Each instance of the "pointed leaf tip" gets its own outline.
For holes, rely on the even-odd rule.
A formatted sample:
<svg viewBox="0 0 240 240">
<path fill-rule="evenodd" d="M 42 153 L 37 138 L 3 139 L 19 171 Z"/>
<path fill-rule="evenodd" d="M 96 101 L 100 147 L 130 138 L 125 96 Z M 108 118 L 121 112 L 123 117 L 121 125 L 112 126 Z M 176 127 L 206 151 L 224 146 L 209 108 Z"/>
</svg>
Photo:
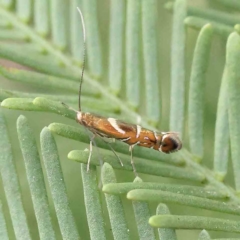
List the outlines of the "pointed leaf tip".
<svg viewBox="0 0 240 240">
<path fill-rule="evenodd" d="M 135 177 L 134 182 L 135 183 L 140 183 L 144 181 L 139 177 L 137 177 L 139 176 Z"/>
<path fill-rule="evenodd" d="M 42 111 L 42 109 L 38 107 L 33 105 L 32 100 L 34 99 L 30 98 L 13 98 L 15 97 L 11 98 L 4 99 L 4 101 L 2 101 L 1 106 L 5 108 L 17 110 L 32 111 Z"/>
<path fill-rule="evenodd" d="M 163 203 L 161 203 L 157 206 L 157 210 L 156 211 L 158 215 L 169 214 L 170 214 L 170 211 L 167 205 Z"/>
<path fill-rule="evenodd" d="M 8 107 L 8 100 L 10 98 L 6 98 L 8 99 L 5 99 L 1 102 L 0 106 L 3 107 Z"/>
<path fill-rule="evenodd" d="M 112 166 L 108 163 L 106 162 L 103 164 L 102 171 L 106 172 L 104 171 L 112 171 L 113 170 Z"/>
<path fill-rule="evenodd" d="M 235 47 L 239 46 L 240 37 L 238 33 L 234 32 L 230 34 L 228 38 L 227 45 L 227 49 L 230 47 Z M 228 52 L 227 53 L 228 55 Z"/>
<path fill-rule="evenodd" d="M 204 230 L 201 231 L 199 235 L 198 240 L 211 240 L 211 238 L 208 232 L 204 229 Z"/>
<path fill-rule="evenodd" d="M 71 151 L 68 154 L 68 159 L 75 161 L 85 163 L 86 165 L 88 157 L 89 153 L 85 151 L 75 150 Z"/>
<path fill-rule="evenodd" d="M 27 119 L 24 115 L 20 115 L 17 120 L 17 124 L 21 124 L 21 125 L 25 123 L 26 121 L 27 123 Z"/>
<path fill-rule="evenodd" d="M 111 165 L 110 164 L 105 162 L 102 167 L 101 172 L 102 179 L 102 183 L 105 184 L 113 182 L 116 182 L 116 178 L 115 173 Z"/>
<path fill-rule="evenodd" d="M 212 25 L 211 23 L 208 23 L 204 25 L 202 29 L 208 29 L 212 31 L 213 30 Z"/>
<path fill-rule="evenodd" d="M 135 200 L 134 199 L 136 195 L 135 192 L 136 194 L 135 190 L 132 190 L 128 192 L 126 198 L 127 196 L 127 199 L 131 200 Z"/>
<path fill-rule="evenodd" d="M 76 151 L 72 150 L 74 151 L 70 151 L 67 156 L 69 158 L 67 159 L 73 160 L 75 155 L 74 152 Z"/>
<path fill-rule="evenodd" d="M 49 128 L 45 126 L 42 130 L 40 134 L 42 136 L 44 136 L 46 134 L 51 133 L 49 129 L 47 129 Z"/>
<path fill-rule="evenodd" d="M 149 221 L 149 224 L 153 227 L 159 227 L 158 223 L 156 222 L 154 216 L 152 217 L 150 217 L 148 223 Z"/>
</svg>

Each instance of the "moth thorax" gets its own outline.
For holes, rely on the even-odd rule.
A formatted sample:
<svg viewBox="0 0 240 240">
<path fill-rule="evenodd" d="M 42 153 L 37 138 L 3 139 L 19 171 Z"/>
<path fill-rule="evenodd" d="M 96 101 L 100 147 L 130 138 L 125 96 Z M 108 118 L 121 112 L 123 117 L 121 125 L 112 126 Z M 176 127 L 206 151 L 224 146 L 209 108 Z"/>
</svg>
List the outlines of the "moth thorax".
<svg viewBox="0 0 240 240">
<path fill-rule="evenodd" d="M 159 151 L 162 151 L 160 149 L 162 141 L 163 135 L 161 134 L 154 133 L 154 135 L 156 139 L 156 145 L 159 146 Z"/>
<path fill-rule="evenodd" d="M 169 153 L 177 151 L 181 149 L 182 148 L 182 144 L 177 133 L 173 133 L 169 132 L 170 133 L 166 133 L 162 136 L 162 140 L 159 149 L 159 151 L 161 151 L 165 153 Z"/>
</svg>

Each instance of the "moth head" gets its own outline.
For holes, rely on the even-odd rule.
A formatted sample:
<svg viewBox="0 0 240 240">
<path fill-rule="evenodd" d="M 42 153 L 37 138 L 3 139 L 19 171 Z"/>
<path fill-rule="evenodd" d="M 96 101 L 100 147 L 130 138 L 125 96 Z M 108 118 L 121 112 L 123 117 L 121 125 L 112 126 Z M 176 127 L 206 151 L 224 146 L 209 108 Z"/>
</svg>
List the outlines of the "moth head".
<svg viewBox="0 0 240 240">
<path fill-rule="evenodd" d="M 161 143 L 160 144 L 159 151 L 166 153 L 171 153 L 180 150 L 182 147 L 182 143 L 177 133 L 173 132 L 168 132 L 163 134 Z"/>
</svg>

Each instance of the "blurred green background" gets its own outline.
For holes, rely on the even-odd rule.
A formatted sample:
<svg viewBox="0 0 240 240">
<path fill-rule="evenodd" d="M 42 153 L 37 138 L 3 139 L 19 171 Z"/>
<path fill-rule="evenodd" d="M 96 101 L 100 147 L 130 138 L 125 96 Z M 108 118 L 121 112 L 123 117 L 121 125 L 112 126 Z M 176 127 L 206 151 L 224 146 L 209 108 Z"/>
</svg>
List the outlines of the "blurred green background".
<svg viewBox="0 0 240 240">
<path fill-rule="evenodd" d="M 211 169 L 213 156 L 214 134 L 216 116 L 217 102 L 225 58 L 225 50 L 226 40 L 214 35 L 210 56 L 209 66 L 206 81 L 205 89 L 204 143 L 205 146 L 204 153 L 203 165 Z M 15 111 L 4 109 L 4 113 L 6 118 L 11 140 L 14 151 L 14 157 L 19 177 L 24 204 L 32 236 L 38 240 L 37 225 L 33 210 L 29 189 L 25 173 L 25 170 L 17 137 L 16 126 L 16 120 L 19 115 L 23 114 L 28 118 L 35 133 L 36 138 L 39 145 L 39 134 L 42 128 L 53 122 L 59 122 L 77 126 L 77 123 L 54 114 L 38 112 L 29 112 Z M 68 152 L 74 149 L 83 149 L 88 147 L 88 145 L 55 136 L 59 151 L 60 158 L 65 181 L 72 210 L 82 239 L 89 239 L 89 235 L 85 212 L 82 190 L 82 183 L 80 173 L 80 164 L 68 160 L 67 157 Z M 165 1 L 158 0 L 158 23 L 156 31 L 159 33 L 159 73 L 162 111 L 161 114 L 161 126 L 160 130 L 168 130 L 169 126 L 170 73 L 170 53 L 172 22 L 172 14 L 164 8 Z M 103 1 L 98 1 L 98 16 L 103 50 L 104 64 L 104 70 L 103 84 L 107 84 L 108 69 L 109 15 L 110 1 L 105 0 Z M 188 85 L 193 52 L 198 34 L 197 30 L 187 29 L 186 52 L 186 85 Z M 222 216 L 222 214 L 192 208 L 173 205 L 169 205 L 171 212 L 175 214 L 202 215 L 207 216 Z M 30 92 L 41 92 L 43 91 L 30 86 L 27 87 L 17 83 L 9 81 L 1 77 L 0 82 L 0 88 Z M 133 219 L 134 217 L 131 202 L 123 198 L 124 206 L 132 239 L 137 239 L 137 232 Z M 11 239 L 15 239 L 12 230 L 11 223 L 6 201 L 2 187 L 0 187 L 0 194 L 4 209 L 4 213 L 7 219 L 8 229 L 11 234 Z M 206 0 L 194 0 L 187 4 L 205 8 L 223 9 L 218 5 Z M 200 231 L 196 231 L 178 230 L 178 239 L 196 239 Z M 126 181 L 133 181 L 134 177 L 133 173 L 120 171 L 116 171 L 119 182 Z M 175 182 L 171 179 L 149 176 L 140 174 L 140 177 L 145 181 L 168 182 Z M 54 208 L 51 201 L 51 196 L 49 193 L 50 204 L 52 215 L 59 240 L 61 237 L 54 212 Z M 111 230 L 105 209 L 106 228 L 108 233 L 108 239 L 112 239 Z M 188 149 L 188 134 L 186 129 L 183 138 L 184 147 Z M 211 232 L 212 238 L 222 237 L 222 232 Z M 226 180 L 227 184 L 232 185 L 231 169 Z M 9 66 L 15 66 L 10 61 L 1 60 L 1 64 Z M 152 215 L 154 214 L 157 204 L 151 204 Z M 236 14 L 228 9 L 224 9 L 225 12 Z M 229 237 L 237 237 L 237 234 L 228 234 Z M 230 216 L 226 216 L 230 219 L 237 219 L 236 217 Z M 124 98 L 124 88 L 121 96 Z M 188 96 L 188 92 L 186 92 L 186 103 Z M 104 200 L 102 197 L 104 207 L 105 205 Z M 188 124 L 186 120 L 185 127 Z"/>
</svg>

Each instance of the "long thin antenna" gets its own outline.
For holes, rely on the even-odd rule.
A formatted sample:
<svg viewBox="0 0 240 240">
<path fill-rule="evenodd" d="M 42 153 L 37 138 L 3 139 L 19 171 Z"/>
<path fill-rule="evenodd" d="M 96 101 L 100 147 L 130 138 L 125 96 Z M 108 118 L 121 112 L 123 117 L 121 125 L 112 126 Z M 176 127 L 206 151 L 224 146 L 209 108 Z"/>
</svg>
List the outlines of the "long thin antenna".
<svg viewBox="0 0 240 240">
<path fill-rule="evenodd" d="M 77 9 L 80 15 L 81 19 L 83 34 L 83 59 L 82 70 L 81 77 L 80 81 L 79 92 L 78 107 L 80 112 L 81 112 L 81 92 L 83 80 L 83 76 L 85 67 L 86 49 L 86 34 L 84 20 L 83 15 L 80 9 L 80 8 L 77 7 Z"/>
</svg>

